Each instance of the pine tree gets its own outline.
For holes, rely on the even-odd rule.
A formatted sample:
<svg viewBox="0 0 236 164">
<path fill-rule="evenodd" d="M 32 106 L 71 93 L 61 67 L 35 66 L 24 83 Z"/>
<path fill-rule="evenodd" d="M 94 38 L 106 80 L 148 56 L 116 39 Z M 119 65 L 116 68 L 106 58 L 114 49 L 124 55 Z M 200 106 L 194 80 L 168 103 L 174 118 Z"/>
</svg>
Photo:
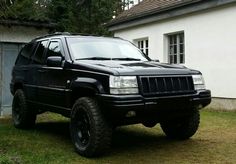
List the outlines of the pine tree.
<svg viewBox="0 0 236 164">
<path fill-rule="evenodd" d="M 43 20 L 41 21 L 47 20 L 47 18 L 45 14 L 47 5 L 46 4 L 47 1 L 45 0 L 5 0 L 5 3 L 1 3 L 1 5 L 3 8 L 2 13 L 0 16 L 6 18 L 12 18 L 22 20 L 26 19 L 27 20 L 33 19 L 34 20 Z M 45 3 L 42 3 L 43 2 Z"/>
</svg>

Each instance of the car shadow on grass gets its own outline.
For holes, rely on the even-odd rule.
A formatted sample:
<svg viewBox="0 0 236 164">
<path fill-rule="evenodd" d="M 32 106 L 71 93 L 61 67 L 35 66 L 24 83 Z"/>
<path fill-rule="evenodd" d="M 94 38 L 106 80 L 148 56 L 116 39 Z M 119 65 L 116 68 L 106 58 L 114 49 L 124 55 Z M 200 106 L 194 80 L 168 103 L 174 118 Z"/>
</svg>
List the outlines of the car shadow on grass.
<svg viewBox="0 0 236 164">
<path fill-rule="evenodd" d="M 46 134 L 57 137 L 59 137 L 63 140 L 68 141 L 70 141 L 70 135 L 69 126 L 69 122 L 64 121 L 60 122 L 62 121 L 58 122 L 44 122 L 36 123 L 35 128 L 35 130 L 40 132 Z"/>
<path fill-rule="evenodd" d="M 128 127 L 123 127 L 116 130 L 113 135 L 112 149 L 110 155 L 113 155 L 118 153 L 124 154 L 126 153 L 135 155 L 141 153 L 143 156 L 144 154 L 148 156 L 151 155 L 147 152 L 149 151 L 154 152 L 162 151 L 160 150 L 167 149 L 171 151 L 173 145 L 184 145 L 182 144 L 187 142 L 185 141 L 173 140 L 166 137 L 165 135 L 158 126 L 157 126 L 153 128 L 146 128 L 139 126 L 130 126 Z M 191 139 L 187 141 L 191 144 L 192 140 Z"/>
<path fill-rule="evenodd" d="M 120 127 L 113 131 L 112 145 L 111 148 L 110 152 L 106 153 L 105 156 L 101 156 L 100 158 L 113 156 L 116 155 L 122 155 L 127 152 L 131 153 L 131 154 L 136 152 L 137 151 L 144 151 L 151 148 L 152 150 L 165 149 L 165 147 L 169 147 L 168 145 L 174 144 L 178 144 L 178 142 L 183 142 L 181 141 L 169 140 L 161 131 L 159 127 L 154 127 L 153 129 L 145 128 L 135 125 L 136 126 Z M 62 144 L 69 144 L 73 146 L 71 142 L 69 127 L 69 122 L 63 121 L 65 122 L 40 122 L 36 124 L 36 128 L 35 130 L 45 135 L 49 135 L 60 139 L 60 142 L 62 142 Z"/>
</svg>

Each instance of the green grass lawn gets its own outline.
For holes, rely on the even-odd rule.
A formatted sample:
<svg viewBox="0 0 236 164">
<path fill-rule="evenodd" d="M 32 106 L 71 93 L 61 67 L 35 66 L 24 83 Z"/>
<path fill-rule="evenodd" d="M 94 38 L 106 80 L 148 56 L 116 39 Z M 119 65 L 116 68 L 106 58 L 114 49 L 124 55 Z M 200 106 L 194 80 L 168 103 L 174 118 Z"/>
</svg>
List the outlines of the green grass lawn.
<svg viewBox="0 0 236 164">
<path fill-rule="evenodd" d="M 118 128 L 114 133 L 112 147 L 110 151 L 105 155 L 99 158 L 87 159 L 77 154 L 74 150 L 70 140 L 69 131 L 69 120 L 66 119 L 58 115 L 50 114 L 44 114 L 38 117 L 36 128 L 28 131 L 18 130 L 13 127 L 10 119 L 0 119 L 0 164 L 15 163 L 56 163 L 60 164 L 67 163 L 137 163 L 143 164 L 144 163 L 236 163 L 236 113 L 231 112 L 217 112 L 203 111 L 201 114 L 201 124 L 199 130 L 194 137 L 186 141 L 175 141 L 167 139 L 161 130 L 159 125 L 151 129 L 143 127 L 142 125 L 135 125 Z"/>
</svg>

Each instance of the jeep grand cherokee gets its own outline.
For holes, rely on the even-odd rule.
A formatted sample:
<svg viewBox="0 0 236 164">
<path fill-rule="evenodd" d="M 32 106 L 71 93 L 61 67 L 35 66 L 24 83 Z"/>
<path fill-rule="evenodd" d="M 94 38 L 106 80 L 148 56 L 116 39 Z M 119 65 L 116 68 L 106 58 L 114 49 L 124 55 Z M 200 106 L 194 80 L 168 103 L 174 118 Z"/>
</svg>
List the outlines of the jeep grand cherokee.
<svg viewBox="0 0 236 164">
<path fill-rule="evenodd" d="M 113 129 L 118 126 L 141 123 L 147 127 L 153 127 L 159 122 L 164 132 L 168 137 L 176 139 L 187 139 L 194 135 L 198 128 L 200 119 L 199 110 L 209 104 L 211 100 L 211 95 L 210 91 L 205 89 L 204 81 L 202 75 L 199 71 L 189 69 L 183 66 L 166 64 L 158 62 L 152 60 L 131 43 L 123 39 L 115 38 L 74 35 L 65 33 L 58 33 L 34 39 L 23 48 L 19 54 L 12 72 L 11 92 L 14 96 L 12 107 L 12 115 L 15 128 L 27 128 L 32 127 L 35 123 L 36 115 L 48 111 L 58 113 L 70 118 L 70 130 L 72 141 L 77 152 L 82 155 L 88 157 L 95 156 L 105 152 L 111 143 L 112 133 Z"/>
</svg>

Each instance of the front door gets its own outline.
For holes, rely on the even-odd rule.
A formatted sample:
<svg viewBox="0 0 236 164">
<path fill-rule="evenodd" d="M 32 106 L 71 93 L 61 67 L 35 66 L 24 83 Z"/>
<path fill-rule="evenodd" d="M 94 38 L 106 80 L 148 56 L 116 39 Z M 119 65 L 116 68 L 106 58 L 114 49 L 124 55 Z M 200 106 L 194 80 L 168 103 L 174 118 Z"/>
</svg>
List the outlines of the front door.
<svg viewBox="0 0 236 164">
<path fill-rule="evenodd" d="M 59 56 L 63 58 L 64 58 L 64 54 L 61 42 L 58 38 L 58 40 L 51 40 L 48 46 L 48 47 L 44 62 L 45 63 L 43 67 L 41 69 L 41 77 L 40 84 L 41 88 L 40 93 L 42 103 L 52 106 L 62 107 L 66 107 L 66 92 L 67 76 L 65 71 L 62 66 L 58 67 L 51 67 L 46 65 L 46 63 L 47 57 L 52 56 Z"/>
</svg>

